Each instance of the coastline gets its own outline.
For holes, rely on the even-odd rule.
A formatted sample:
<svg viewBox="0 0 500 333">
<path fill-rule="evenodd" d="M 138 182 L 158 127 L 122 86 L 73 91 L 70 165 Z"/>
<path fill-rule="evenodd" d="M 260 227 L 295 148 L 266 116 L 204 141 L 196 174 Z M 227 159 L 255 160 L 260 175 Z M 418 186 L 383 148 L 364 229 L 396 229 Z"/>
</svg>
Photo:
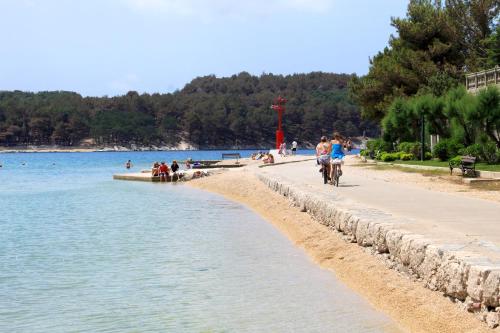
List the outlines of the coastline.
<svg viewBox="0 0 500 333">
<path fill-rule="evenodd" d="M 257 178 L 251 169 L 236 170 L 190 182 L 189 186 L 220 194 L 231 200 L 239 202 L 249 207 L 281 231 L 297 246 L 303 249 L 320 266 L 333 272 L 345 284 L 368 300 L 375 308 L 385 313 L 401 326 L 411 332 L 492 332 L 471 314 L 459 309 L 454 303 L 397 272 L 388 268 L 381 260 L 373 256 L 355 244 L 348 243 L 338 234 L 332 232 L 329 228 L 314 221 L 311 216 L 300 211 L 300 208 L 292 206 L 288 200 L 270 189 Z"/>
<path fill-rule="evenodd" d="M 159 147 L 155 146 L 137 146 L 133 147 L 117 146 L 79 146 L 73 147 L 51 146 L 34 146 L 22 147 L 16 146 L 12 147 L 0 146 L 0 154 L 5 153 L 80 153 L 103 152 L 146 152 L 179 151 L 196 151 L 201 150 L 208 151 L 215 150 L 219 151 L 230 150 L 259 150 L 266 151 L 270 149 L 259 146 L 232 146 L 210 147 L 198 147 L 185 143 L 181 143 L 174 146 L 163 146 Z M 307 144 L 302 148 L 307 150 L 314 149 L 313 145 Z"/>
</svg>

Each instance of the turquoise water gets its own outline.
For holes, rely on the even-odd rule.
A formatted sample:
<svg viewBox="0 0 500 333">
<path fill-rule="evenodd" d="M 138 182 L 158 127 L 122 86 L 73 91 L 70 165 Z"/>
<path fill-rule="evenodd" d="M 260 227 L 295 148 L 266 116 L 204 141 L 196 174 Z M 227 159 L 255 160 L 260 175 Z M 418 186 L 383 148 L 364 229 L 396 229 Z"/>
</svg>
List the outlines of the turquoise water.
<svg viewBox="0 0 500 333">
<path fill-rule="evenodd" d="M 394 328 L 389 319 L 374 310 L 360 298 L 335 280 L 334 275 L 317 267 L 298 249 L 268 223 L 243 206 L 216 195 L 193 189 L 181 184 L 159 184 L 135 182 L 113 181 L 110 175 L 123 169 L 124 161 L 131 159 L 135 170 L 150 166 L 152 161 L 192 158 L 207 159 L 220 157 L 220 152 L 77 153 L 0 154 L 3 166 L 0 170 L 0 332 L 380 332 Z"/>
</svg>

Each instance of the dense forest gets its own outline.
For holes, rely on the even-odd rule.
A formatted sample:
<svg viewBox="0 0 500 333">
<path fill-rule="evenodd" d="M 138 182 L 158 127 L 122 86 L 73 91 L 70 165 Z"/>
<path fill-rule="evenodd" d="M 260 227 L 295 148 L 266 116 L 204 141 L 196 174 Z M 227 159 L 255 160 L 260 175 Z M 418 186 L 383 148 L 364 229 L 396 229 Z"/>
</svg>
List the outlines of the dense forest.
<svg viewBox="0 0 500 333">
<path fill-rule="evenodd" d="M 349 83 L 351 95 L 361 108 L 364 118 L 382 121 L 396 99 L 428 94 L 441 97 L 451 89 L 464 84 L 465 74 L 488 69 L 500 64 L 500 27 L 499 23 L 500 7 L 500 0 L 409 0 L 406 17 L 391 19 L 391 25 L 396 29 L 396 34 L 390 36 L 388 46 L 371 58 L 368 74 L 362 77 L 356 77 Z"/>
<path fill-rule="evenodd" d="M 470 155 L 489 163 L 500 163 L 500 89 L 494 84 L 480 91 L 468 92 L 464 86 L 464 78 L 466 74 L 495 68 L 500 65 L 500 0 L 410 0 L 405 18 L 392 18 L 391 23 L 397 32 L 390 37 L 388 45 L 371 59 L 368 75 L 356 77 L 349 83 L 350 95 L 359 105 L 364 117 L 380 122 L 383 134 L 380 139 L 367 144 L 370 153 L 378 152 L 376 157 L 385 161 L 400 159 L 402 152 L 406 159 L 435 157 L 443 160 L 454 159 L 458 155 Z M 432 148 L 428 144 L 430 134 L 440 139 Z"/>
<path fill-rule="evenodd" d="M 285 134 L 287 141 L 296 140 L 301 143 L 314 142 L 323 134 L 331 134 L 334 129 L 343 133 L 347 136 L 376 135 L 378 130 L 371 122 L 362 120 L 360 110 L 349 98 L 347 88 L 351 75 L 316 72 L 306 74 L 283 75 L 264 74 L 256 77 L 244 72 L 230 77 L 220 78 L 213 76 L 198 77 L 186 85 L 182 90 L 165 94 L 142 94 L 132 91 L 123 96 L 111 97 L 83 97 L 77 93 L 64 91 L 31 93 L 18 91 L 0 93 L 0 145 L 8 146 L 19 145 L 43 145 L 54 144 L 66 146 L 76 146 L 84 142 L 99 145 L 175 145 L 181 142 L 186 142 L 196 147 L 234 147 L 267 146 L 274 141 L 277 115 L 270 107 L 274 99 L 280 94 L 288 99 L 284 120 Z"/>
</svg>

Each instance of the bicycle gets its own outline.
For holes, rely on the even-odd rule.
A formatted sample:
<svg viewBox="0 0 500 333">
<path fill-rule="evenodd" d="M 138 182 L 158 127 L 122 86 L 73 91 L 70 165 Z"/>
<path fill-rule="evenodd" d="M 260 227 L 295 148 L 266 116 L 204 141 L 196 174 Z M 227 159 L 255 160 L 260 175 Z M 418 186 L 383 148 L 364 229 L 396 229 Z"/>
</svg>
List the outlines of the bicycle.
<svg viewBox="0 0 500 333">
<path fill-rule="evenodd" d="M 330 156 L 325 154 L 324 155 L 320 155 L 317 159 L 317 164 L 322 166 L 320 172 L 322 172 L 323 180 L 324 180 L 324 184 L 327 184 L 329 179 L 330 163 Z"/>
<path fill-rule="evenodd" d="M 322 169 L 324 184 L 327 184 L 329 179 L 329 165 L 323 164 L 322 165 Z"/>
<path fill-rule="evenodd" d="M 331 161 L 332 173 L 332 181 L 333 185 L 338 187 L 339 185 L 339 179 L 342 174 L 340 167 L 342 160 L 338 159 L 334 159 Z"/>
</svg>

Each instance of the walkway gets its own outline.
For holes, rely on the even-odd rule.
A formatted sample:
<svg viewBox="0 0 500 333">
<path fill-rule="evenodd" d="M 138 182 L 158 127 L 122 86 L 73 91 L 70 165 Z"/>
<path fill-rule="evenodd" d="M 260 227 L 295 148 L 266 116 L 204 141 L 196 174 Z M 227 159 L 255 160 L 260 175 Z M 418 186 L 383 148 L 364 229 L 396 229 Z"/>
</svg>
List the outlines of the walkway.
<svg viewBox="0 0 500 333">
<path fill-rule="evenodd" d="M 262 174 L 266 174 L 274 178 L 293 185 L 300 190 L 319 195 L 326 200 L 334 201 L 337 206 L 352 211 L 357 215 L 369 216 L 373 220 L 396 224 L 399 228 L 415 234 L 420 234 L 447 249 L 470 253 L 476 256 L 486 257 L 489 264 L 500 267 L 500 204 L 496 202 L 473 198 L 451 193 L 433 191 L 408 184 L 399 184 L 368 177 L 356 167 L 344 165 L 344 172 L 339 188 L 323 184 L 321 176 L 314 161 L 305 161 L 296 163 L 280 165 L 258 169 Z"/>
</svg>

